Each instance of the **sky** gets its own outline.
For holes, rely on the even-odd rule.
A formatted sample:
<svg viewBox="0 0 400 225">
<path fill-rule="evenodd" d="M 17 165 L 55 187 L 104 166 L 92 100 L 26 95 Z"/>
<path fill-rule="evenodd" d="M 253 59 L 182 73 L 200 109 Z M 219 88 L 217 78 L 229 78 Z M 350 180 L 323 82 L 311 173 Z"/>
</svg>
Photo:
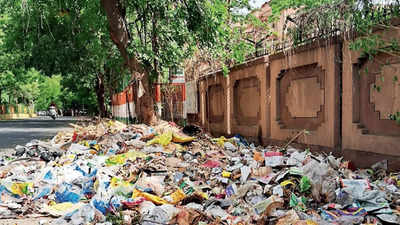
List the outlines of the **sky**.
<svg viewBox="0 0 400 225">
<path fill-rule="evenodd" d="M 263 4 L 264 3 L 268 1 L 269 0 L 249 0 L 250 5 L 254 8 L 260 8 Z M 245 9 L 241 9 L 237 11 L 240 14 L 245 14 L 249 13 L 249 11 Z"/>
<path fill-rule="evenodd" d="M 258 8 L 262 6 L 262 4 L 266 2 L 268 0 L 251 0 L 249 1 L 251 5 L 252 6 Z"/>
</svg>

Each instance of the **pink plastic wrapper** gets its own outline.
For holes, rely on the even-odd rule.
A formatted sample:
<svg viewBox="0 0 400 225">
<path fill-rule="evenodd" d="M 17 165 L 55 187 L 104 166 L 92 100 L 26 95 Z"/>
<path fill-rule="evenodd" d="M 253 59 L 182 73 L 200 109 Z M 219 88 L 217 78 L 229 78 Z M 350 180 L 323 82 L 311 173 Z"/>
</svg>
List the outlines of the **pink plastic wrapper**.
<svg viewBox="0 0 400 225">
<path fill-rule="evenodd" d="M 209 160 L 205 162 L 202 166 L 204 167 L 213 168 L 220 167 L 221 163 L 219 161 Z"/>
</svg>

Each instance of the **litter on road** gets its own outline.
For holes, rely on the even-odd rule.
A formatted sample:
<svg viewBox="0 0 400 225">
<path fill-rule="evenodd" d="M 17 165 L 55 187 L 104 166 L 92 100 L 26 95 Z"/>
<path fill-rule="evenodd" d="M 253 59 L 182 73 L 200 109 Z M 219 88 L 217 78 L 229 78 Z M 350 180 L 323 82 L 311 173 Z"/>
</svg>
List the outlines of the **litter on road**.
<svg viewBox="0 0 400 225">
<path fill-rule="evenodd" d="M 69 132 L 60 132 L 48 142 L 33 140 L 24 146 L 16 146 L 14 155 L 3 157 L 0 162 L 0 219 L 27 218 L 48 216 L 56 218 L 50 224 L 143 224 L 148 225 L 171 224 L 187 225 L 192 224 L 286 224 L 300 225 L 329 224 L 361 224 L 365 225 L 390 224 L 400 224 L 400 174 L 387 172 L 387 162 L 383 161 L 373 165 L 368 169 L 353 169 L 350 163 L 330 155 L 315 155 L 306 150 L 295 149 L 289 145 L 282 148 L 275 146 L 262 147 L 249 143 L 241 136 L 213 138 L 198 128 L 189 127 L 181 128 L 172 123 L 164 122 L 152 127 L 144 125 L 125 125 L 110 119 L 83 125 L 73 124 L 74 129 Z"/>
</svg>

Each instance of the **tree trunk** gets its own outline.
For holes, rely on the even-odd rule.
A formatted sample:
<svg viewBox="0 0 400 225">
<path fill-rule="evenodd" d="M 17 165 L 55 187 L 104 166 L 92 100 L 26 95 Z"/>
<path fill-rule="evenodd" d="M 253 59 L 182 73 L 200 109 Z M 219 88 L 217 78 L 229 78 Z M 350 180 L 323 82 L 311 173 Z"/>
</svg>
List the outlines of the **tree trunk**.
<svg viewBox="0 0 400 225">
<path fill-rule="evenodd" d="M 98 105 L 99 109 L 100 117 L 103 118 L 107 116 L 105 104 L 105 100 L 104 96 L 105 90 L 103 78 L 103 76 L 102 74 L 98 74 L 96 80 L 96 92 Z"/>
<path fill-rule="evenodd" d="M 171 96 L 169 99 L 169 109 L 170 113 L 171 121 L 174 122 L 174 118 L 173 105 L 173 99 Z"/>
<path fill-rule="evenodd" d="M 157 120 L 154 108 L 154 102 L 152 96 L 152 92 L 150 88 L 149 77 L 149 71 L 146 71 L 140 62 L 133 56 L 129 56 L 127 49 L 128 44 L 130 40 L 130 35 L 127 27 L 125 15 L 125 10 L 119 0 L 100 0 L 101 4 L 105 11 L 109 25 L 109 29 L 110 35 L 112 40 L 119 50 L 122 57 L 124 58 L 126 66 L 127 66 L 132 76 L 138 77 L 138 73 L 141 75 L 141 79 L 143 90 L 138 90 L 142 88 L 139 84 L 134 87 L 136 88 L 135 93 L 139 93 L 139 91 L 144 91 L 144 94 L 139 98 L 137 98 L 136 107 L 140 107 L 136 111 L 138 116 L 140 120 L 146 124 L 154 124 Z"/>
</svg>

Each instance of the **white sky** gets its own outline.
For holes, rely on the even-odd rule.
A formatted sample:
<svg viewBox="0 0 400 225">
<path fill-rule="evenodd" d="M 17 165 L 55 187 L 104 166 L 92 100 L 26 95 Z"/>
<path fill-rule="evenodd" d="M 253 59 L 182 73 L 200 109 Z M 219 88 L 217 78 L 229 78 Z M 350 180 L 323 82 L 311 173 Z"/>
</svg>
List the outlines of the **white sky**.
<svg viewBox="0 0 400 225">
<path fill-rule="evenodd" d="M 258 8 L 262 6 L 263 3 L 267 2 L 267 0 L 251 0 L 249 1 L 251 5 L 252 6 Z"/>
</svg>

